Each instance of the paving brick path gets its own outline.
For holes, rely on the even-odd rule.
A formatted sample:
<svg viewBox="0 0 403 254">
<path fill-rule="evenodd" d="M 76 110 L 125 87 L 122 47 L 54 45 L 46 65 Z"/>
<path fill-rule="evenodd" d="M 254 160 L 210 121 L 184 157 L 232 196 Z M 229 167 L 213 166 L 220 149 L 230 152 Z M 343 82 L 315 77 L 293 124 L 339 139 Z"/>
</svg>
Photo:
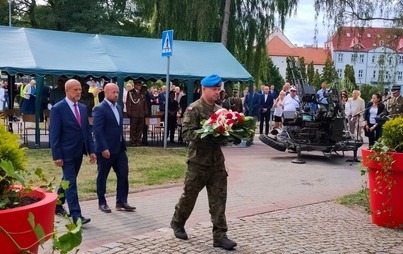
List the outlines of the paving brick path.
<svg viewBox="0 0 403 254">
<path fill-rule="evenodd" d="M 229 228 L 228 235 L 239 243 L 237 249 L 239 253 L 403 253 L 402 244 L 402 233 L 372 225 L 369 216 L 364 212 L 338 205 L 331 201 L 341 196 L 361 189 L 362 179 L 358 165 L 344 162 L 353 155 L 346 152 L 346 157 L 342 158 L 334 157 L 330 159 L 317 152 L 304 153 L 305 164 L 293 164 L 289 162 L 297 155 L 275 151 L 257 140 L 254 145 L 248 148 L 228 147 L 223 149 L 229 174 L 227 212 Z M 97 200 L 81 202 L 83 214 L 91 218 L 92 222 L 84 226 L 83 241 L 79 253 L 224 253 L 212 246 L 211 224 L 208 212 L 207 196 L 205 190 L 201 192 L 193 213 L 185 226 L 191 238 L 187 242 L 175 239 L 169 225 L 175 205 L 182 191 L 182 183 L 129 194 L 129 203 L 137 207 L 137 212 L 119 212 L 114 210 L 111 214 L 102 213 L 97 208 Z M 114 197 L 108 197 L 109 206 L 114 205 Z"/>
</svg>

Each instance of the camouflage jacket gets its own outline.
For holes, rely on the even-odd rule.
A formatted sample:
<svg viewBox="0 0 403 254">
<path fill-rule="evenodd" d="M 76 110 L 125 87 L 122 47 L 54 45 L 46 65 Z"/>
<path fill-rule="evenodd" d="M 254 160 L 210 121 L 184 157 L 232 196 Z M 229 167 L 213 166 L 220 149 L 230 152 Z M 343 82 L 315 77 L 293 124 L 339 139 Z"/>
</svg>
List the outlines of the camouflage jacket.
<svg viewBox="0 0 403 254">
<path fill-rule="evenodd" d="M 402 115 L 403 113 L 403 97 L 401 96 L 400 96 L 396 98 L 392 98 L 388 101 L 387 106 L 387 108 L 391 111 L 388 113 L 392 116 Z"/>
<path fill-rule="evenodd" d="M 224 161 L 224 156 L 221 150 L 221 143 L 214 142 L 214 138 L 208 137 L 201 139 L 199 134 L 195 132 L 202 127 L 201 122 L 204 119 L 209 119 L 212 114 L 220 108 L 217 104 L 209 105 L 205 102 L 203 98 L 201 98 L 189 105 L 185 112 L 183 120 L 183 125 L 182 129 L 183 137 L 189 142 L 188 157 L 188 161 L 194 163 L 205 166 L 212 166 L 222 164 Z"/>
</svg>

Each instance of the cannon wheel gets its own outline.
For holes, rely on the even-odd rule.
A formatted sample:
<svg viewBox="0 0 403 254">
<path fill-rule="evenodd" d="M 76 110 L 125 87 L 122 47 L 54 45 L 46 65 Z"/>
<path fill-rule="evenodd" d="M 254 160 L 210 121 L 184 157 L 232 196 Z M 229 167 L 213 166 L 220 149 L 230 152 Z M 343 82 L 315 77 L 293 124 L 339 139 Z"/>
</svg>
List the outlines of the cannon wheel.
<svg viewBox="0 0 403 254">
<path fill-rule="evenodd" d="M 261 134 L 259 137 L 260 140 L 265 144 L 279 151 L 280 151 L 284 152 L 287 148 L 285 144 L 270 137 L 264 134 Z"/>
</svg>

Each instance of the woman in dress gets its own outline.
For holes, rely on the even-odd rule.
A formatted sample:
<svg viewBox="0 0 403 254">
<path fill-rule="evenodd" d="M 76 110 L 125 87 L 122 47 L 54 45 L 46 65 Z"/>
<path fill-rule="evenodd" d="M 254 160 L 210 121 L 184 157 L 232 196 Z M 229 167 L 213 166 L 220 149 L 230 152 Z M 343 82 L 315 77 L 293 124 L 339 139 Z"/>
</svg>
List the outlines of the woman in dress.
<svg viewBox="0 0 403 254">
<path fill-rule="evenodd" d="M 94 98 L 94 107 L 96 107 L 99 103 L 99 99 L 98 95 L 100 91 L 99 90 L 99 89 L 96 84 L 96 81 L 92 79 L 90 83 L 89 91 L 88 92 L 92 94 L 93 94 Z"/>
</svg>

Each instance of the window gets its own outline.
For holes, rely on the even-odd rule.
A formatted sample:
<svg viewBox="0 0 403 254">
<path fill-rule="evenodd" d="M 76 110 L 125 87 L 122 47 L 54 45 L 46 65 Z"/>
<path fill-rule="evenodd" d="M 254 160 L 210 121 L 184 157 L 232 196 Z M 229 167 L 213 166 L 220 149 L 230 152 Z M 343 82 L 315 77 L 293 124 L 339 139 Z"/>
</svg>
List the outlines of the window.
<svg viewBox="0 0 403 254">
<path fill-rule="evenodd" d="M 375 69 L 373 72 L 372 79 L 376 79 L 376 73 L 377 73 Z"/>
<path fill-rule="evenodd" d="M 358 78 L 363 78 L 363 70 L 359 70 L 358 73 Z"/>
<path fill-rule="evenodd" d="M 391 55 L 388 59 L 388 64 L 391 65 L 392 65 L 393 58 Z"/>
<path fill-rule="evenodd" d="M 364 56 L 365 58 L 364 54 L 360 54 L 359 57 L 359 63 L 364 63 Z"/>
<path fill-rule="evenodd" d="M 374 54 L 372 57 L 372 63 L 375 63 L 376 61 L 376 56 Z"/>
<path fill-rule="evenodd" d="M 384 58 L 385 56 L 384 55 L 380 55 L 378 60 L 378 64 L 383 65 L 384 63 Z"/>
<path fill-rule="evenodd" d="M 400 82 L 403 78 L 403 72 L 402 71 L 398 71 L 397 74 L 397 80 L 400 80 Z"/>
<path fill-rule="evenodd" d="M 342 78 L 343 70 L 341 69 L 337 69 L 338 77 L 341 78 Z"/>
<path fill-rule="evenodd" d="M 389 72 L 390 71 L 386 71 L 385 74 L 385 80 L 389 80 L 390 77 Z"/>
<path fill-rule="evenodd" d="M 384 45 L 384 41 L 382 40 L 380 40 L 379 43 L 380 46 L 383 46 Z"/>
<path fill-rule="evenodd" d="M 338 62 L 343 62 L 343 54 L 342 53 L 338 53 L 338 58 L 337 56 Z"/>
<path fill-rule="evenodd" d="M 356 63 L 357 59 L 357 54 L 356 53 L 352 55 L 351 56 L 351 63 Z"/>
<path fill-rule="evenodd" d="M 384 79 L 383 80 L 384 74 L 384 73 L 381 69 L 379 72 L 378 80 L 379 80 L 383 81 Z"/>
<path fill-rule="evenodd" d="M 402 65 L 403 63 L 403 55 L 400 55 L 399 58 L 399 65 Z"/>
</svg>

